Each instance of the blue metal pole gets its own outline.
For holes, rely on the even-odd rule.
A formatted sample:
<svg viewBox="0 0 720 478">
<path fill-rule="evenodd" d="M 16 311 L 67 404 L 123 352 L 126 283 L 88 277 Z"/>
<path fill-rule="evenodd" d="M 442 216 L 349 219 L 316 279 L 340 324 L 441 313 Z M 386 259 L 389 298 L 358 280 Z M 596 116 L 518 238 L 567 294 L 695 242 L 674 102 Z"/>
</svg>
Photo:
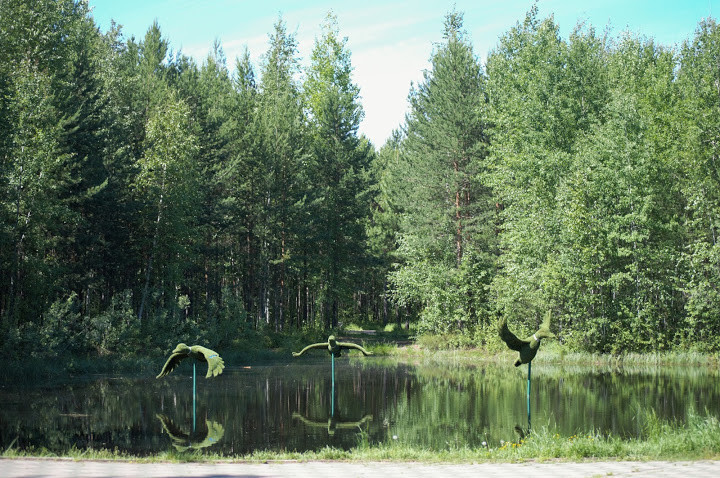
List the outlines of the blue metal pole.
<svg viewBox="0 0 720 478">
<path fill-rule="evenodd" d="M 331 354 L 331 369 L 332 381 L 331 379 L 332 384 L 331 389 L 331 416 L 334 416 L 334 412 L 335 390 L 335 381 L 334 354 Z"/>
<path fill-rule="evenodd" d="M 529 433 L 531 426 L 531 403 L 530 399 L 531 393 L 531 362 L 528 362 L 528 368 L 527 391 L 527 406 L 528 428 Z"/>
</svg>

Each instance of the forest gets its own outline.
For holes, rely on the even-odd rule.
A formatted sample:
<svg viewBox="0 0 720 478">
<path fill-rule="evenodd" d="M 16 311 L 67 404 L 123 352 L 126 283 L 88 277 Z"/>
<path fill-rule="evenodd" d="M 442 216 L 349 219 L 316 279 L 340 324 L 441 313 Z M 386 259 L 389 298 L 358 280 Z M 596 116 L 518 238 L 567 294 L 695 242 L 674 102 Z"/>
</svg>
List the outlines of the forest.
<svg viewBox="0 0 720 478">
<path fill-rule="evenodd" d="M 201 63 L 172 49 L 156 21 L 142 39 L 125 37 L 119 25 L 101 33 L 86 2 L 78 0 L 0 0 L 0 350 L 9 358 L 128 354 L 147 349 L 163 350 L 183 339 L 228 347 L 243 336 L 262 337 L 311 330 L 324 331 L 355 322 L 372 328 L 401 323 L 418 334 L 456 337 L 459 344 L 482 346 L 494 337 L 497 319 L 505 315 L 516 331 L 531 331 L 549 309 L 561 344 L 573 350 L 603 353 L 691 350 L 716 353 L 720 348 L 720 30 L 714 19 L 703 19 L 683 45 L 662 45 L 627 31 L 615 38 L 582 22 L 564 39 L 553 17 L 541 18 L 535 6 L 505 32 L 490 52 L 475 52 L 459 11 L 448 12 L 428 53 L 431 66 L 408 93 L 409 113 L 385 145 L 374 145 L 357 131 L 364 114 L 347 44 L 334 14 L 328 13 L 306 66 L 299 61 L 296 40 L 280 17 L 268 35 L 267 49 L 258 65 L 251 63 L 249 50 L 229 64 L 218 41 Z"/>
</svg>

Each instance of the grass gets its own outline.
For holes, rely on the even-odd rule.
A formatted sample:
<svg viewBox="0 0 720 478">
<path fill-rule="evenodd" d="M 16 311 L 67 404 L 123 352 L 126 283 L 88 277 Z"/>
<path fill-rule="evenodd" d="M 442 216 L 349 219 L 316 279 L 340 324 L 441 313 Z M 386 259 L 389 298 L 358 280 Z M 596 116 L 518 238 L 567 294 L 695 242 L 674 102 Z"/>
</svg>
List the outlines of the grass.
<svg viewBox="0 0 720 478">
<path fill-rule="evenodd" d="M 644 353 L 602 354 L 587 352 L 570 351 L 556 342 L 544 343 L 534 362 L 538 364 L 574 365 L 612 367 L 693 366 L 720 368 L 720 354 L 711 354 L 688 351 L 672 351 Z M 443 363 L 466 364 L 473 364 L 495 362 L 501 363 L 514 362 L 518 354 L 503 347 L 498 347 L 494 344 L 487 347 L 467 348 L 437 348 L 431 345 L 441 340 L 439 337 L 419 340 L 413 344 L 400 347 L 392 346 L 385 349 L 383 354 L 400 360 Z"/>
<path fill-rule="evenodd" d="M 534 431 L 526 437 L 513 442 L 487 443 L 484 447 L 449 446 L 445 449 L 437 450 L 407 445 L 395 440 L 378 444 L 369 444 L 360 440 L 357 447 L 349 450 L 326 447 L 319 450 L 300 453 L 291 451 L 256 451 L 251 454 L 230 456 L 205 452 L 183 452 L 171 451 L 159 453 L 148 457 L 134 456 L 114 450 L 88 450 L 72 449 L 60 456 L 43 449 L 18 451 L 11 447 L 3 452 L 1 456 L 7 458 L 42 457 L 100 460 L 129 460 L 141 462 L 205 462 L 228 461 L 255 462 L 280 461 L 409 461 L 431 463 L 521 462 L 528 461 L 643 460 L 720 460 L 720 423 L 717 418 L 693 416 L 685 426 L 676 426 L 650 417 L 647 421 L 647 437 L 640 439 L 621 439 L 617 437 L 600 435 L 592 432 L 563 436 L 544 429 Z"/>
</svg>

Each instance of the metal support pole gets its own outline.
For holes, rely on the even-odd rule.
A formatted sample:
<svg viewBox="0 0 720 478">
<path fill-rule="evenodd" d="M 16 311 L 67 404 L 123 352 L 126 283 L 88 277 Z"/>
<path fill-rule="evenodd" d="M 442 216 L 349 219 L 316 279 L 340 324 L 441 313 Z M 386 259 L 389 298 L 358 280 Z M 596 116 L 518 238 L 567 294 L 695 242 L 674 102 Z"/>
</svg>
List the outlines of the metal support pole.
<svg viewBox="0 0 720 478">
<path fill-rule="evenodd" d="M 196 360 L 193 360 L 193 433 L 195 432 L 196 418 Z"/>
<path fill-rule="evenodd" d="M 334 354 L 331 353 L 331 409 L 331 416 L 334 416 L 335 388 L 335 375 L 334 358 Z"/>
<path fill-rule="evenodd" d="M 531 393 L 531 362 L 528 362 L 528 368 L 527 391 L 527 406 L 528 428 L 528 433 L 530 432 L 531 424 L 531 403 L 530 399 Z"/>
</svg>

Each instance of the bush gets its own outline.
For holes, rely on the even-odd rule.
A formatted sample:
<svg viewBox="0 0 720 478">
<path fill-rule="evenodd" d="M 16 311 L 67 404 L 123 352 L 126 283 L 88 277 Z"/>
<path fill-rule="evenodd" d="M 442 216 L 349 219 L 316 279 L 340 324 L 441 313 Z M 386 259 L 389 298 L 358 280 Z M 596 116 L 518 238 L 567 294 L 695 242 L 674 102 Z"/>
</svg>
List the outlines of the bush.
<svg viewBox="0 0 720 478">
<path fill-rule="evenodd" d="M 430 350 L 439 350 L 462 349 L 473 348 L 474 344 L 471 335 L 455 332 L 454 333 L 440 334 L 424 334 L 417 337 L 417 344 L 421 347 Z"/>
<path fill-rule="evenodd" d="M 89 320 L 90 324 L 88 335 L 89 342 L 99 355 L 105 355 L 116 352 L 130 351 L 135 352 L 137 351 L 129 349 L 127 344 L 135 342 L 140 333 L 140 323 L 132 309 L 130 293 L 128 292 L 114 296 L 108 309 Z"/>
<path fill-rule="evenodd" d="M 55 357 L 62 354 L 80 355 L 86 352 L 88 348 L 86 329 L 83 325 L 80 311 L 81 307 L 76 293 L 72 292 L 67 299 L 54 302 L 42 318 L 41 325 L 32 331 L 33 327 L 28 326 L 29 337 L 35 337 L 35 344 L 29 343 L 28 346 L 37 357 Z"/>
</svg>

